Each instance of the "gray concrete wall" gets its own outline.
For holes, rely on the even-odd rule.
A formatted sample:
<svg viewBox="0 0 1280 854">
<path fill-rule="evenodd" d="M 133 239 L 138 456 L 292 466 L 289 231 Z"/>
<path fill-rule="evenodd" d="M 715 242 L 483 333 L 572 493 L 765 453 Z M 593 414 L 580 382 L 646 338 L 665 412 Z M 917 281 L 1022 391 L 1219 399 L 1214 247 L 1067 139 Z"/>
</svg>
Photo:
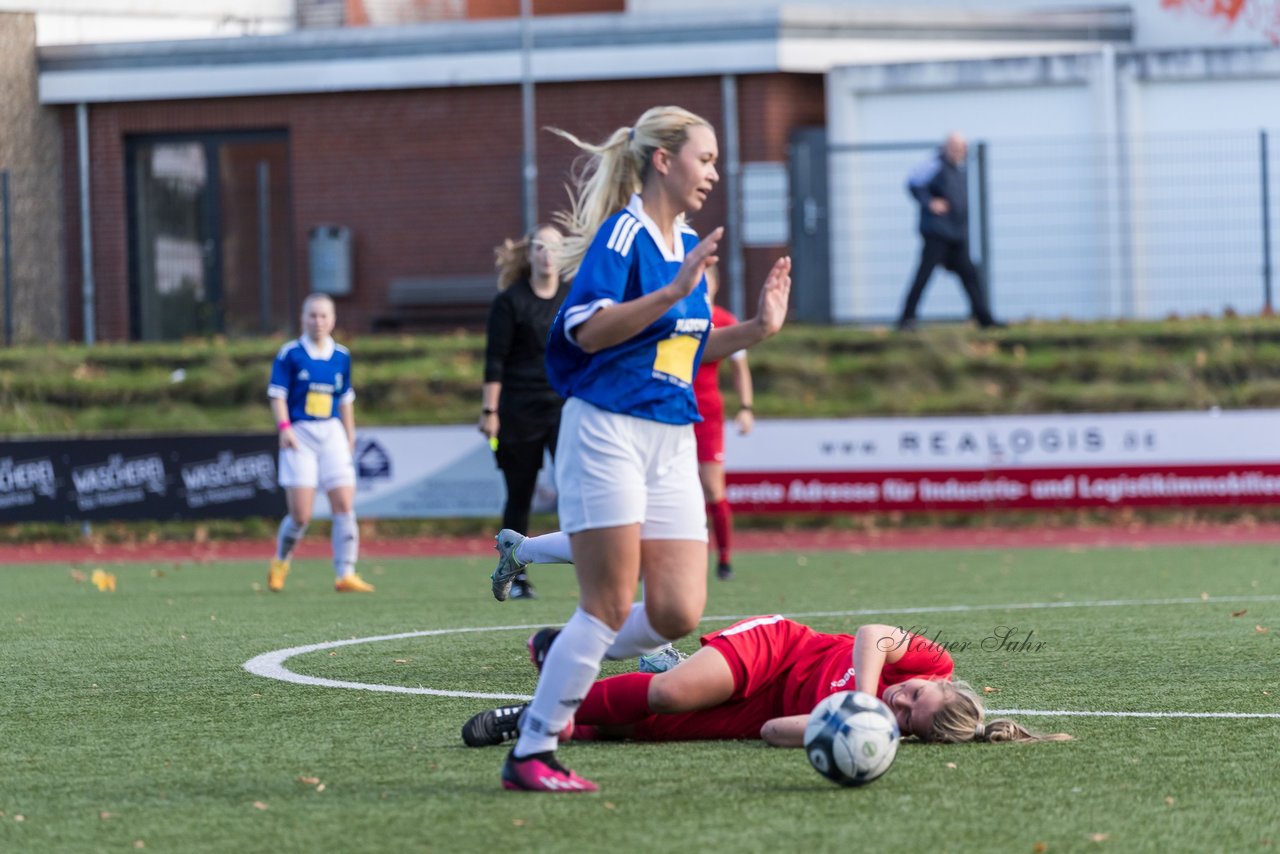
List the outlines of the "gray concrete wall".
<svg viewBox="0 0 1280 854">
<path fill-rule="evenodd" d="M 61 189 L 61 128 L 55 111 L 38 104 L 35 19 L 32 14 L 0 13 L 0 169 L 10 172 L 13 294 L 13 332 L 15 344 L 66 339 L 66 327 Z M 0 290 L 0 320 L 3 316 L 3 294 Z M 0 326 L 0 345 L 4 344 L 3 330 Z"/>
</svg>

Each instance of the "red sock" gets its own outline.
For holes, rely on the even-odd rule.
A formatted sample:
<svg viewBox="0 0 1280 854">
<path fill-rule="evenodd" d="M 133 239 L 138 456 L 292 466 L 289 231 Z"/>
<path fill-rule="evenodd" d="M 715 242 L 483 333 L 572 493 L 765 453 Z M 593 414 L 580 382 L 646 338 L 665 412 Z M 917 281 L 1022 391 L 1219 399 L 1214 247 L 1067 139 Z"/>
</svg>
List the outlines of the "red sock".
<svg viewBox="0 0 1280 854">
<path fill-rule="evenodd" d="M 598 725 L 628 725 L 652 715 L 647 698 L 649 683 L 656 674 L 635 672 L 617 675 L 595 682 L 575 714 L 575 724 Z"/>
<path fill-rule="evenodd" d="M 732 525 L 730 504 L 723 498 L 720 502 L 706 504 L 707 513 L 711 520 L 719 554 L 719 563 L 730 563 L 731 533 Z"/>
</svg>

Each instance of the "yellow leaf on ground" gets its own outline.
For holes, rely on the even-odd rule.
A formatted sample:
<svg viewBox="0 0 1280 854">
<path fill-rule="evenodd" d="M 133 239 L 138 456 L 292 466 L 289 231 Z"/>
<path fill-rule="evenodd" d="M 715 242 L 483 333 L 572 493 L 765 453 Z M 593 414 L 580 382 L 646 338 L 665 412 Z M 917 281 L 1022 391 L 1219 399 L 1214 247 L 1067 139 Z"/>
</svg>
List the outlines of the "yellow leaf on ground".
<svg viewBox="0 0 1280 854">
<path fill-rule="evenodd" d="M 252 804 L 254 808 L 260 810 L 268 810 L 268 805 L 261 801 L 256 801 Z"/>
<path fill-rule="evenodd" d="M 1089 840 L 1096 843 L 1100 843 L 1109 839 L 1109 834 L 1105 833 L 1094 833 L 1089 836 Z"/>
</svg>

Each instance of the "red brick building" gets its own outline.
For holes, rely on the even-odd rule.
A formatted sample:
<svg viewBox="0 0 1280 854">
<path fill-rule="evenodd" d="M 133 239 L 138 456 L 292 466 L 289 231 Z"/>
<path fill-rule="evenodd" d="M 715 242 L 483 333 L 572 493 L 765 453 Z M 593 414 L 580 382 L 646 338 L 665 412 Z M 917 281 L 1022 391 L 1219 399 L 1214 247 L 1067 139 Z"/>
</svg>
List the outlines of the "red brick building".
<svg viewBox="0 0 1280 854">
<path fill-rule="evenodd" d="M 480 320 L 489 295 L 494 244 L 522 232 L 521 27 L 516 20 L 484 20 L 395 27 L 307 31 L 259 38 L 50 48 L 41 51 L 41 100 L 63 111 L 69 335 L 81 340 L 90 321 L 97 339 L 150 339 L 219 332 L 238 335 L 293 328 L 298 303 L 314 282 L 309 236 L 319 226 L 343 226 L 351 237 L 352 291 L 337 298 L 341 327 L 362 332 L 407 321 Z M 676 103 L 702 114 L 720 130 L 723 180 L 694 226 L 740 225 L 724 253 L 737 306 L 749 305 L 772 259 L 787 250 L 785 167 L 793 131 L 824 124 L 824 72 L 832 66 L 869 57 L 888 24 L 831 12 L 797 18 L 776 11 L 736 16 L 596 14 L 541 17 L 533 25 L 537 125 L 563 127 L 587 139 L 601 138 L 656 103 Z M 574 148 L 549 133 L 537 133 L 537 206 L 540 220 L 562 207 Z M 741 179 L 756 166 L 784 185 L 772 198 Z M 782 227 L 754 231 L 781 237 L 742 239 L 752 224 L 772 215 Z M 494 14 L 510 13 L 517 0 L 471 5 Z M 621 4 L 565 0 L 559 5 L 573 11 Z M 81 201 L 91 209 L 88 241 L 82 239 Z M 961 29 L 913 38 L 955 39 L 968 37 Z M 81 164 L 88 162 L 88 193 L 81 194 Z M 1012 26 L 995 36 L 1012 40 L 1024 35 Z"/>
</svg>

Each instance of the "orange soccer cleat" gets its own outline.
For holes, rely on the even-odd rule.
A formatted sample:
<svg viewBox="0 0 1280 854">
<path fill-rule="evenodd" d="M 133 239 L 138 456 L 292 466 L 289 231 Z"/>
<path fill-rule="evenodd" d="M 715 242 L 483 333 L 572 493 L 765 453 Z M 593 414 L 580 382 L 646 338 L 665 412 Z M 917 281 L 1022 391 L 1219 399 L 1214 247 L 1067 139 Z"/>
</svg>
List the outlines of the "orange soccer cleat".
<svg viewBox="0 0 1280 854">
<path fill-rule="evenodd" d="M 340 578 L 335 581 L 335 591 L 340 593 L 349 592 L 369 593 L 375 591 L 375 587 L 362 579 L 359 575 L 353 572 Z"/>
<path fill-rule="evenodd" d="M 284 588 L 285 580 L 290 568 L 290 561 L 273 558 L 270 564 L 268 576 L 268 589 L 273 592 L 279 592 Z"/>
</svg>

